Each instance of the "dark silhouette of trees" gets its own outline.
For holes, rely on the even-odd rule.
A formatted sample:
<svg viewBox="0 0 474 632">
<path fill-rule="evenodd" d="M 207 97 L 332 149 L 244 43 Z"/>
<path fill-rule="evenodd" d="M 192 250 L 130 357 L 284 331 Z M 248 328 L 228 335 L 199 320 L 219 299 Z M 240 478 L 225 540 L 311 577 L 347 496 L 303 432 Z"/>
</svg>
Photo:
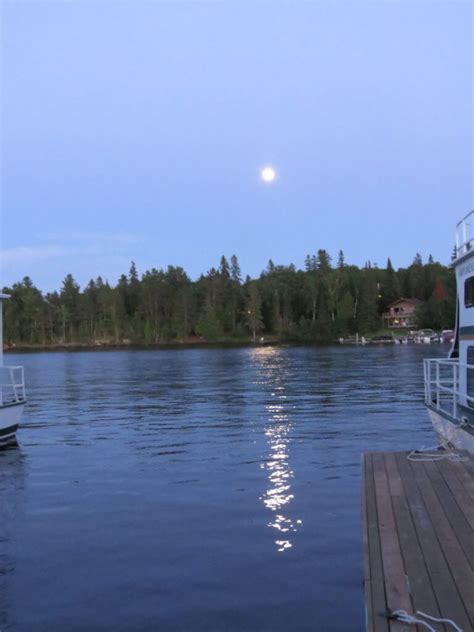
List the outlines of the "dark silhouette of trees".
<svg viewBox="0 0 474 632">
<path fill-rule="evenodd" d="M 5 341 L 12 344 L 35 345 L 87 344 L 133 344 L 148 345 L 187 340 L 197 337 L 210 341 L 247 339 L 261 335 L 283 340 L 329 341 L 341 335 L 370 333 L 382 327 L 381 313 L 398 297 L 417 298 L 424 302 L 418 309 L 419 326 L 438 329 L 453 327 L 456 296 L 454 272 L 430 258 L 425 265 L 418 253 L 408 268 L 395 270 L 389 258 L 384 269 L 368 262 L 363 268 L 346 263 L 342 250 L 338 254 L 336 267 L 332 266 L 330 254 L 320 248 L 315 254 L 308 254 L 304 260 L 304 270 L 297 270 L 294 265 L 276 265 L 271 259 L 259 278 L 243 280 L 237 256 L 222 257 L 219 264 L 193 282 L 182 268 L 170 266 L 165 270 L 152 268 L 140 275 L 133 261 L 128 274 L 122 274 L 114 287 L 99 276 L 81 289 L 71 274 L 66 276 L 59 291 L 43 294 L 29 277 L 2 290 L 13 297 L 5 303 Z"/>
</svg>

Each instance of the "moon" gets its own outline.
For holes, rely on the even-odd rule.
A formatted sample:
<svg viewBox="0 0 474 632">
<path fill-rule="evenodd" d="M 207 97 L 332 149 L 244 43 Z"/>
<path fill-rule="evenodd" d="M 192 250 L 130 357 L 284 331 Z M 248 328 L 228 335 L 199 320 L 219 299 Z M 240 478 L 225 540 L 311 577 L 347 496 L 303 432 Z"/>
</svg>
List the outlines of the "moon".
<svg viewBox="0 0 474 632">
<path fill-rule="evenodd" d="M 267 166 L 262 169 L 260 174 L 261 178 L 265 183 L 269 183 L 273 182 L 276 178 L 276 171 L 273 167 L 269 166 Z"/>
</svg>

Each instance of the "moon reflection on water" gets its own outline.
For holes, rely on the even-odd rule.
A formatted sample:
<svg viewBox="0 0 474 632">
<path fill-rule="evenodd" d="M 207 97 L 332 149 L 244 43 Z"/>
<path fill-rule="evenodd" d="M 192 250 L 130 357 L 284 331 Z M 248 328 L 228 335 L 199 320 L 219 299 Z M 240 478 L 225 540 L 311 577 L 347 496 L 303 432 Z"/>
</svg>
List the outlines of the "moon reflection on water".
<svg viewBox="0 0 474 632">
<path fill-rule="evenodd" d="M 269 451 L 260 466 L 262 470 L 266 470 L 268 479 L 268 488 L 260 498 L 267 509 L 272 512 L 272 516 L 268 523 L 268 527 L 275 529 L 278 533 L 275 542 L 278 552 L 283 552 L 292 548 L 291 535 L 296 532 L 302 524 L 302 520 L 291 517 L 290 512 L 290 505 L 294 497 L 292 489 L 292 480 L 295 474 L 290 465 L 290 451 L 291 435 L 293 424 L 289 411 L 287 400 L 285 381 L 286 372 L 279 349 L 275 347 L 265 347 L 252 350 L 252 357 L 260 367 L 260 384 L 270 390 L 271 401 L 266 403 L 265 407 L 268 417 L 268 421 L 265 430 Z"/>
</svg>

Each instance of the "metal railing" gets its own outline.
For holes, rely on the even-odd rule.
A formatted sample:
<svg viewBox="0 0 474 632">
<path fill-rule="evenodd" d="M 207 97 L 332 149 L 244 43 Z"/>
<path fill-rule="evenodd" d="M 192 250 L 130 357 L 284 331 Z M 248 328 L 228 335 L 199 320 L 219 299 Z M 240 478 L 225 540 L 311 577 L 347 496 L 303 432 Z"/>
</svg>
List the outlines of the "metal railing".
<svg viewBox="0 0 474 632">
<path fill-rule="evenodd" d="M 448 414 L 456 419 L 458 415 L 458 405 L 461 404 L 474 408 L 474 396 L 468 395 L 467 390 L 474 393 L 474 365 L 461 363 L 456 359 L 424 359 L 424 366 L 425 404 L 435 408 L 440 411 Z M 460 392 L 460 371 L 466 371 L 466 392 Z M 469 386 L 472 384 L 472 391 Z"/>
<path fill-rule="evenodd" d="M 7 405 L 5 404 L 20 403 L 26 401 L 24 374 L 24 368 L 21 366 L 2 366 L 0 369 L 0 404 Z"/>
<path fill-rule="evenodd" d="M 474 248 L 474 209 L 458 222 L 456 227 L 455 240 L 455 260 L 463 256 Z"/>
</svg>

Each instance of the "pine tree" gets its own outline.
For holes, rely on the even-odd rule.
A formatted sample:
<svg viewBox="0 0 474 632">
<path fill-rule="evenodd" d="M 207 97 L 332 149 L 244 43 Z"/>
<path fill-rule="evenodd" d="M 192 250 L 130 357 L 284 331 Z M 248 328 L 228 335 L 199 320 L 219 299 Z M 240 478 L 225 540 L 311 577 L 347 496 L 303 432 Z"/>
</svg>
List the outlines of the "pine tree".
<svg viewBox="0 0 474 632">
<path fill-rule="evenodd" d="M 428 297 L 431 292 L 430 291 L 426 297 L 427 292 L 424 270 L 421 255 L 417 253 L 410 268 L 409 267 L 411 296 L 423 300 Z"/>
<path fill-rule="evenodd" d="M 138 308 L 140 297 L 140 285 L 136 266 L 134 261 L 132 261 L 129 272 L 128 279 L 125 279 L 124 284 L 125 289 L 124 296 L 125 308 L 130 319 L 133 319 Z"/>
<path fill-rule="evenodd" d="M 222 277 L 226 279 L 230 279 L 230 269 L 229 265 L 225 256 L 223 255 L 221 258 L 220 263 L 219 272 Z"/>
<path fill-rule="evenodd" d="M 331 273 L 333 274 L 325 276 L 325 286 L 327 294 L 327 304 L 331 321 L 334 322 L 336 318 L 336 313 L 338 305 L 340 284 L 341 282 L 340 276 L 335 272 Z"/>
<path fill-rule="evenodd" d="M 318 273 L 313 271 L 306 275 L 304 290 L 308 306 L 310 310 L 310 317 L 313 324 L 316 320 L 317 314 L 317 305 L 318 299 L 320 292 L 320 281 Z"/>
<path fill-rule="evenodd" d="M 231 290 L 231 311 L 232 333 L 235 334 L 237 329 L 237 325 L 238 313 L 239 313 L 242 300 L 241 275 L 240 267 L 236 255 L 232 255 L 230 272 L 232 281 Z"/>
<path fill-rule="evenodd" d="M 331 270 L 331 258 L 327 251 L 323 249 L 319 249 L 317 255 L 317 268 L 324 274 Z"/>
<path fill-rule="evenodd" d="M 206 310 L 202 313 L 197 325 L 196 326 L 196 332 L 206 340 L 210 342 L 218 340 L 222 335 L 223 333 L 221 325 L 214 309 L 211 305 L 208 305 Z"/>
<path fill-rule="evenodd" d="M 79 304 L 80 306 L 80 287 L 75 281 L 72 274 L 68 274 L 63 281 L 62 288 L 60 293 L 63 329 L 63 341 L 66 342 L 67 334 L 69 334 L 69 341 L 74 342 L 80 319 Z"/>
<path fill-rule="evenodd" d="M 252 332 L 252 336 L 254 341 L 256 340 L 256 334 L 261 331 L 263 325 L 261 307 L 261 298 L 258 290 L 257 283 L 251 283 L 248 291 L 247 306 L 247 323 Z"/>
<path fill-rule="evenodd" d="M 84 290 L 83 295 L 84 317 L 89 340 L 94 341 L 96 340 L 96 328 L 99 320 L 98 313 L 98 289 L 94 280 L 91 280 Z"/>
<path fill-rule="evenodd" d="M 392 265 L 390 258 L 388 258 L 385 272 L 382 278 L 381 287 L 380 286 L 381 304 L 382 308 L 385 309 L 392 303 L 400 297 L 400 286 L 395 272 Z"/>
<path fill-rule="evenodd" d="M 344 254 L 342 250 L 340 250 L 338 256 L 338 261 L 337 266 L 339 270 L 340 270 L 344 269 L 346 265 L 345 263 L 345 259 Z"/>
<path fill-rule="evenodd" d="M 230 270 L 231 278 L 234 282 L 240 284 L 242 279 L 241 278 L 241 271 L 237 256 L 234 254 L 231 258 L 231 266 Z"/>
</svg>

